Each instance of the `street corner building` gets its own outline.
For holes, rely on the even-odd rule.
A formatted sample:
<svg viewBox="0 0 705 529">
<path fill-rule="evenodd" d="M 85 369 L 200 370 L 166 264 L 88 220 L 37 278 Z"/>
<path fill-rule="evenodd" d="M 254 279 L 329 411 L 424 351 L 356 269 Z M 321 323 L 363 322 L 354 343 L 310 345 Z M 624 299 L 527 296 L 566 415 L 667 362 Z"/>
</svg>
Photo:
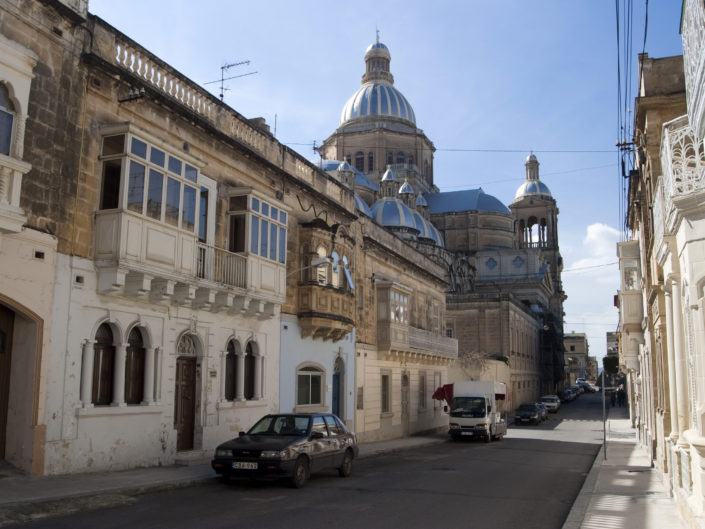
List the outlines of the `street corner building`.
<svg viewBox="0 0 705 529">
<path fill-rule="evenodd" d="M 363 83 L 344 105 L 337 128 L 318 149 L 321 159 L 313 163 L 276 140 L 263 118 L 248 119 L 90 12 L 86 0 L 9 0 L 0 11 L 0 458 L 25 472 L 46 475 L 164 465 L 204 456 L 269 412 L 333 412 L 364 442 L 446 429 L 448 420 L 433 390 L 454 380 L 496 377 L 507 384 L 511 407 L 557 389 L 563 379 L 562 264 L 558 245 L 556 200 L 539 177 L 539 161 L 532 152 L 525 161 L 526 178 L 509 207 L 480 189 L 443 193 L 434 185 L 433 144 L 417 126 L 413 108 L 393 82 L 390 50 L 378 39 L 366 50 Z"/>
</svg>

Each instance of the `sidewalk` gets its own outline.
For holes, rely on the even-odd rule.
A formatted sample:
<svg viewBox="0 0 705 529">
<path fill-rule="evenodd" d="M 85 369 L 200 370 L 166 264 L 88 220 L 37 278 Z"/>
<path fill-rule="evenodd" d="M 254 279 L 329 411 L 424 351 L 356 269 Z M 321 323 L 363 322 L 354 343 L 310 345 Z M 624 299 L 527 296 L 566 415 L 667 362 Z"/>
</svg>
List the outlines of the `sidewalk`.
<svg viewBox="0 0 705 529">
<path fill-rule="evenodd" d="M 603 529 L 607 528 L 634 529 L 686 529 L 686 525 L 679 516 L 674 502 L 662 482 L 657 469 L 652 468 L 649 454 L 636 442 L 636 430 L 631 427 L 627 408 L 610 408 L 607 428 L 606 459 L 603 447 L 599 452 L 565 523 L 562 529 Z"/>
<path fill-rule="evenodd" d="M 187 486 L 218 478 L 210 466 L 210 457 L 188 466 L 177 466 L 141 468 L 115 472 L 66 475 L 51 477 L 26 476 L 15 471 L 8 466 L 0 466 L 0 527 L 55 515 L 63 515 L 78 511 L 85 507 L 102 507 L 131 502 L 129 495 L 147 491 L 155 491 Z M 359 444 L 359 458 L 366 458 L 381 454 L 405 450 L 429 444 L 447 441 L 447 433 Z"/>
</svg>

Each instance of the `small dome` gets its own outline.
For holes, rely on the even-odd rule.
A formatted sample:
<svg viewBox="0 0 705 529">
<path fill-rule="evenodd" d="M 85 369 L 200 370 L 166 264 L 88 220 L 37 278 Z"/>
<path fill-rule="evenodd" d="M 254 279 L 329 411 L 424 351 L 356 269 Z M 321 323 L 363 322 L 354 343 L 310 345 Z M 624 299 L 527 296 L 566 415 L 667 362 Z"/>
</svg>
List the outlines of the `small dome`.
<svg viewBox="0 0 705 529">
<path fill-rule="evenodd" d="M 414 212 L 414 220 L 419 233 L 418 237 L 430 240 L 436 245 L 442 247 L 444 246 L 443 238 L 439 230 L 430 222 L 417 212 Z"/>
<path fill-rule="evenodd" d="M 387 168 L 385 172 L 382 177 L 381 181 L 397 181 L 396 175 L 395 174 L 392 170 L 390 166 L 387 166 Z"/>
<path fill-rule="evenodd" d="M 378 52 L 380 51 L 384 53 L 385 52 L 389 55 L 390 55 L 388 47 L 384 44 L 378 41 L 368 46 L 366 50 L 365 55 L 366 55 L 372 51 L 376 51 Z"/>
<path fill-rule="evenodd" d="M 532 150 L 528 156 L 527 156 L 526 160 L 527 164 L 529 162 L 538 162 L 538 160 L 535 154 L 534 154 Z"/>
<path fill-rule="evenodd" d="M 424 195 L 418 195 L 418 196 L 416 199 L 416 206 L 427 207 L 428 207 L 428 203 L 424 197 L 422 196 Z"/>
<path fill-rule="evenodd" d="M 355 207 L 356 211 L 359 211 L 368 217 L 372 217 L 372 213 L 369 207 L 362 198 L 358 194 L 354 194 Z"/>
<path fill-rule="evenodd" d="M 526 180 L 517 190 L 515 196 L 515 201 L 526 196 L 535 196 L 539 198 L 552 198 L 550 190 L 544 183 L 539 180 Z"/>
<path fill-rule="evenodd" d="M 413 213 L 404 203 L 397 199 L 392 197 L 385 197 L 376 202 L 371 209 L 373 219 L 379 224 L 385 227 L 394 228 L 406 228 L 417 229 Z"/>
<path fill-rule="evenodd" d="M 413 196 L 414 192 L 413 187 L 407 182 L 409 181 L 405 181 L 400 188 L 398 192 L 398 194 L 412 194 Z"/>
<path fill-rule="evenodd" d="M 352 168 L 348 162 L 344 161 L 338 166 L 337 170 L 341 172 L 345 171 L 348 172 L 352 172 Z"/>
</svg>

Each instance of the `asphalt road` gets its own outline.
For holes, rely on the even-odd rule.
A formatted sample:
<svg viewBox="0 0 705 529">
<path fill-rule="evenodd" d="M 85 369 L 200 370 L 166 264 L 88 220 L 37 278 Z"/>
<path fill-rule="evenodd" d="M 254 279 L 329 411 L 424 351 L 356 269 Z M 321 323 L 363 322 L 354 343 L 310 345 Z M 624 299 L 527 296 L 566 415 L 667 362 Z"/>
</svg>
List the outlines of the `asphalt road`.
<svg viewBox="0 0 705 529">
<path fill-rule="evenodd" d="M 117 507 L 90 510 L 74 515 L 23 524 L 32 528 L 190 528 L 272 528 L 343 529 L 469 527 L 473 529 L 548 529 L 561 527 L 583 483 L 602 441 L 602 407 L 600 394 L 585 395 L 563 407 L 541 426 L 512 426 L 504 440 L 488 444 L 483 442 L 446 442 L 421 448 L 356 461 L 351 478 L 340 478 L 335 471 L 312 476 L 305 489 L 295 490 L 280 482 L 237 482 L 225 484 L 216 479 L 198 486 L 128 498 Z"/>
</svg>

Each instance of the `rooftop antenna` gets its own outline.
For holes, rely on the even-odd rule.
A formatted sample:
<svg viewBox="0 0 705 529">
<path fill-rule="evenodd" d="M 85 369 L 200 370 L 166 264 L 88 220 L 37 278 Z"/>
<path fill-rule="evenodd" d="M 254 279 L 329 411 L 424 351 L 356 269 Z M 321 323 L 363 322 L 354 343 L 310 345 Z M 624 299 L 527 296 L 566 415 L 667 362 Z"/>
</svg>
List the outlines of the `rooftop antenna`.
<svg viewBox="0 0 705 529">
<path fill-rule="evenodd" d="M 220 93 L 219 95 L 222 102 L 224 98 L 224 90 L 230 90 L 224 87 L 224 81 L 251 75 L 258 73 L 257 71 L 247 73 L 233 76 L 226 78 L 224 77 L 225 71 L 233 67 L 247 64 L 247 65 L 251 64 L 249 60 L 246 60 L 221 66 L 221 79 L 209 82 L 203 83 L 206 85 L 216 83 L 220 83 Z"/>
</svg>

